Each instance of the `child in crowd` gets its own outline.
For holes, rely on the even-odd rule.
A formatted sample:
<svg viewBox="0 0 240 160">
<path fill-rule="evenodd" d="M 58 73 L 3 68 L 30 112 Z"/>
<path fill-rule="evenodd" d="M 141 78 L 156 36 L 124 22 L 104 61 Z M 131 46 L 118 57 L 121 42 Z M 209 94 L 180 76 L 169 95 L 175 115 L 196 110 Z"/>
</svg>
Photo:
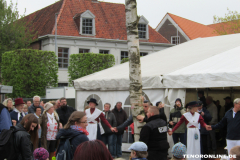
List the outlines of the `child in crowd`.
<svg viewBox="0 0 240 160">
<path fill-rule="evenodd" d="M 36 149 L 35 149 L 33 154 L 34 156 L 34 160 L 49 160 L 49 154 L 47 150 L 41 147 Z"/>
<path fill-rule="evenodd" d="M 185 153 L 186 155 L 186 150 L 187 150 L 185 145 L 180 142 L 178 143 L 177 143 L 173 146 L 172 151 L 173 156 L 171 160 L 184 160 L 187 158 L 184 158 Z"/>
<path fill-rule="evenodd" d="M 230 160 L 240 160 L 240 146 L 237 146 L 233 147 L 230 151 L 230 156 L 231 154 Z"/>
<path fill-rule="evenodd" d="M 131 150 L 131 160 L 147 160 L 148 152 L 147 153 L 148 148 L 146 144 L 143 142 L 136 142 L 132 144 L 128 150 Z"/>
</svg>

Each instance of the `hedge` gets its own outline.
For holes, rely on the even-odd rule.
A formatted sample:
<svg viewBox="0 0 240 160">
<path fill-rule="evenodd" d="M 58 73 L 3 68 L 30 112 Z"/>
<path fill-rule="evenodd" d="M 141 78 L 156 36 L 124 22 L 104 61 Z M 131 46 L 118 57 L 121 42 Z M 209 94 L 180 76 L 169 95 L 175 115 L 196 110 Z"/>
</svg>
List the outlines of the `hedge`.
<svg viewBox="0 0 240 160">
<path fill-rule="evenodd" d="M 2 72 L 2 83 L 5 85 L 13 86 L 13 93 L 7 95 L 13 98 L 20 97 L 26 97 L 24 98 L 32 97 L 36 95 L 45 96 L 45 92 L 46 87 L 53 86 L 51 87 L 56 87 L 58 82 L 58 78 L 57 74 L 58 72 L 57 57 L 54 52 L 29 49 L 22 49 L 18 50 L 6 52 L 2 56 L 2 62 L 1 66 Z"/>
<path fill-rule="evenodd" d="M 72 80 L 74 80 L 85 76 L 111 67 L 115 64 L 115 60 L 114 55 L 110 54 L 106 54 L 90 53 L 81 53 L 77 54 L 71 54 L 70 57 L 70 61 L 68 69 L 69 76 L 70 76 L 69 80 L 70 84 L 72 84 Z"/>
<path fill-rule="evenodd" d="M 121 64 L 129 61 L 129 58 L 124 58 L 121 60 Z"/>
</svg>

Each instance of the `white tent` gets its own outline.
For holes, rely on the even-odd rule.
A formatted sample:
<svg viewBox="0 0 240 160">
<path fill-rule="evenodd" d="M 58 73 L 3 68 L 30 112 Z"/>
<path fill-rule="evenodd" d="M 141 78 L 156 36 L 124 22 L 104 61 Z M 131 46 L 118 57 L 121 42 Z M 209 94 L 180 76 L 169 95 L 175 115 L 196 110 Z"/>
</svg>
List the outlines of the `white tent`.
<svg viewBox="0 0 240 160">
<path fill-rule="evenodd" d="M 240 55 L 240 34 L 233 34 L 231 35 L 220 36 L 205 38 L 199 38 L 149 55 L 141 58 L 141 62 L 143 86 L 143 90 L 145 97 L 151 101 L 154 105 L 158 101 L 162 101 L 173 107 L 176 98 L 181 98 L 184 105 L 186 99 L 188 100 L 197 100 L 196 88 L 232 87 L 236 87 L 240 86 L 240 67 L 239 63 Z M 113 105 L 118 101 L 122 101 L 126 111 L 130 114 L 129 87 L 129 63 L 125 63 L 81 78 L 73 81 L 76 92 L 76 103 L 78 110 L 83 110 L 84 106 L 89 98 L 94 97 L 98 100 L 101 108 L 103 104 L 107 102 Z M 221 98 L 229 94 L 218 90 L 209 94 L 214 94 Z M 165 112 L 168 117 L 169 112 L 169 108 L 165 108 Z"/>
<path fill-rule="evenodd" d="M 170 88 L 189 88 L 193 87 L 197 88 L 206 87 L 215 87 L 216 83 L 215 82 L 219 80 L 218 86 L 240 86 L 238 82 L 233 82 L 230 84 L 224 75 L 232 77 L 231 75 L 240 71 L 240 67 L 237 67 L 238 62 L 238 58 L 240 58 L 239 45 L 240 47 L 240 34 L 229 35 L 205 38 L 199 38 L 152 54 L 141 58 L 142 71 L 143 89 Z M 125 63 L 87 76 L 76 80 L 74 80 L 74 86 L 76 90 L 127 90 L 129 86 L 129 63 Z M 178 84 L 178 77 L 180 76 L 182 81 Z M 191 77 L 191 84 L 188 84 L 189 77 Z M 198 76 L 202 79 L 196 82 Z M 196 83 L 200 81 L 200 84 Z M 180 83 L 184 82 L 184 84 Z"/>
</svg>

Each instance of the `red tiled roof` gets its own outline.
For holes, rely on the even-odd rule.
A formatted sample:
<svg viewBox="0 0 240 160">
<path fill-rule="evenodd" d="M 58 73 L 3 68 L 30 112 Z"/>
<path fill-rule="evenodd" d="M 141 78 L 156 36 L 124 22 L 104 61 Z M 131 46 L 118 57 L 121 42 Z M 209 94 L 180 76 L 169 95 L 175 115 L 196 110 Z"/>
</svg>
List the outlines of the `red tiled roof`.
<svg viewBox="0 0 240 160">
<path fill-rule="evenodd" d="M 208 25 L 208 27 L 210 27 L 216 30 L 217 33 L 222 34 L 229 34 L 240 33 L 240 20 L 234 20 L 236 21 L 232 21 L 219 23 Z"/>
<path fill-rule="evenodd" d="M 28 21 L 32 21 L 34 25 L 34 29 L 38 32 L 37 36 L 42 36 L 48 34 L 54 34 L 55 30 L 54 26 L 55 20 L 55 13 L 59 12 L 57 23 L 58 24 L 57 31 L 57 35 L 75 36 L 80 37 L 86 37 L 79 34 L 78 24 L 79 20 L 73 19 L 74 16 L 78 16 L 82 13 L 88 10 L 92 12 L 95 16 L 95 22 L 96 34 L 93 38 L 116 39 L 123 40 L 127 40 L 127 35 L 125 21 L 126 23 L 125 10 L 125 5 L 121 4 L 104 2 L 93 2 L 90 0 L 62 0 L 55 3 L 26 17 Z M 164 37 L 149 26 L 149 38 L 148 42 L 161 43 L 170 43 Z M 92 35 L 88 37 L 93 37 Z"/>
<path fill-rule="evenodd" d="M 178 25 L 191 40 L 194 39 L 201 37 L 207 37 L 218 36 L 219 34 L 212 28 L 208 26 L 192 21 L 175 15 L 168 13 L 167 13 Z"/>
</svg>

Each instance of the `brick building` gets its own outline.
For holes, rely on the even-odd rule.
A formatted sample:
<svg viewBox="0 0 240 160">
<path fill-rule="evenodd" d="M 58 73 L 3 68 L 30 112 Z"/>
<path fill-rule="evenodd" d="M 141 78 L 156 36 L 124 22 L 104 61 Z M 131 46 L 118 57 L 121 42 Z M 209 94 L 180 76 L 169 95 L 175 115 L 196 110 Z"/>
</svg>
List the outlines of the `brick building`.
<svg viewBox="0 0 240 160">
<path fill-rule="evenodd" d="M 74 54 L 90 52 L 95 53 L 113 54 L 115 57 L 116 64 L 120 64 L 121 59 L 128 57 L 126 24 L 125 13 L 125 4 L 102 2 L 95 0 L 61 0 L 47 7 L 33 13 L 24 18 L 32 25 L 27 27 L 32 31 L 37 31 L 37 35 L 33 38 L 36 40 L 31 46 L 32 48 L 42 50 L 55 51 L 55 14 L 57 14 L 57 51 L 59 71 L 58 73 L 59 81 L 59 86 L 68 86 L 68 74 L 67 70 L 69 61 L 69 55 Z M 139 24 L 140 51 L 141 57 L 172 46 L 170 42 L 150 26 L 148 24 L 148 20 L 143 16 L 140 17 Z"/>
</svg>

